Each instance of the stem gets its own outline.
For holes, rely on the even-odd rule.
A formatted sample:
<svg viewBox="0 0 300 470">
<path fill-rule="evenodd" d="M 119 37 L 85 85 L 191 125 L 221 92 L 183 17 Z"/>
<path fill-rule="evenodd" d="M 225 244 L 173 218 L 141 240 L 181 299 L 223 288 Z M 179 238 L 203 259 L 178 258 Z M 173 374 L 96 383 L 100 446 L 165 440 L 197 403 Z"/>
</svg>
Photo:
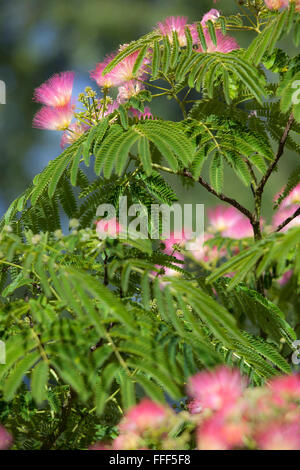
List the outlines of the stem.
<svg viewBox="0 0 300 470">
<path fill-rule="evenodd" d="M 222 193 L 218 193 L 201 177 L 199 177 L 198 181 L 202 186 L 219 199 L 233 206 L 242 213 L 249 219 L 252 224 L 253 219 L 254 221 L 253 215 L 250 211 L 234 199 L 229 197 Z M 152 167 L 165 172 L 176 175 L 180 176 L 184 176 L 189 178 L 194 179 L 191 173 L 186 169 L 182 172 L 177 172 L 167 167 L 162 166 L 158 164 L 152 164 Z"/>
<path fill-rule="evenodd" d="M 262 179 L 258 187 L 257 188 L 256 192 L 258 196 L 261 196 L 263 192 L 265 186 L 273 172 L 284 152 L 285 145 L 289 135 L 289 133 L 291 129 L 294 122 L 294 117 L 292 113 L 289 118 L 281 139 L 279 145 L 278 150 L 276 156 L 274 160 L 270 165 L 266 173 Z"/>
<path fill-rule="evenodd" d="M 218 193 L 201 177 L 199 177 L 198 182 L 206 189 L 212 194 L 224 202 L 226 202 L 234 207 L 242 213 L 252 222 L 253 218 L 253 216 L 251 212 L 237 201 L 234 199 L 227 196 L 222 193 Z M 193 179 L 193 177 L 191 173 L 186 170 L 184 170 L 183 175 L 192 179 Z"/>
<path fill-rule="evenodd" d="M 278 227 L 275 232 L 279 232 L 285 227 L 293 220 L 300 215 L 300 206 L 294 213 L 293 215 L 288 218 L 280 225 Z"/>
<path fill-rule="evenodd" d="M 16 264 L 12 263 L 2 260 L 0 260 L 0 264 L 4 264 L 9 266 L 17 268 L 22 270 L 23 268 L 23 267 Z"/>
<path fill-rule="evenodd" d="M 106 252 L 104 252 L 105 256 L 104 263 L 104 285 L 107 286 L 109 282 L 108 277 L 108 268 L 107 266 L 108 256 Z"/>
<path fill-rule="evenodd" d="M 269 179 L 278 163 L 284 152 L 285 145 L 287 141 L 290 131 L 294 122 L 294 117 L 292 113 L 289 118 L 280 141 L 277 153 L 275 158 L 268 167 L 267 171 L 261 180 L 257 187 L 255 191 L 255 211 L 253 215 L 253 222 L 252 224 L 256 241 L 262 239 L 261 234 L 260 225 L 261 213 L 262 197 L 264 189 Z"/>
<path fill-rule="evenodd" d="M 68 398 L 67 403 L 63 406 L 61 415 L 61 419 L 58 426 L 53 432 L 47 439 L 44 443 L 41 448 L 41 450 L 51 450 L 62 433 L 67 429 L 68 425 L 68 419 L 70 415 L 72 407 L 72 405 L 76 397 L 76 393 L 71 389 L 70 390 L 70 397 Z"/>
</svg>

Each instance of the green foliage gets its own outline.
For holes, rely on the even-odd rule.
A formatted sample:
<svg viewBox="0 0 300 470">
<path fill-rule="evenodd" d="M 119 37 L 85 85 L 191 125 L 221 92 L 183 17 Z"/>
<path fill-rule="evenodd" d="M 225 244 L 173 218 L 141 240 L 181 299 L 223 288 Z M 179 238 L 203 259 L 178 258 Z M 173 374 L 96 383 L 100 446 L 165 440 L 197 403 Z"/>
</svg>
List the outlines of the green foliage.
<svg viewBox="0 0 300 470">
<path fill-rule="evenodd" d="M 132 53 L 138 52 L 132 75 L 137 76 L 146 56 L 150 84 L 158 95 L 144 89 L 94 125 L 35 177 L 27 191 L 12 203 L 1 222 L 0 247 L 0 337 L 6 344 L 6 364 L 0 366 L 1 418 L 14 433 L 18 448 L 86 448 L 92 440 L 115 437 L 114 424 L 123 412 L 144 395 L 162 403 L 168 398 L 182 400 L 188 378 L 199 370 L 222 363 L 238 367 L 254 387 L 275 375 L 292 371 L 289 358 L 297 335 L 294 330 L 299 322 L 299 313 L 291 306 L 285 310 L 274 286 L 282 275 L 292 269 L 298 293 L 300 274 L 300 229 L 295 228 L 283 233 L 261 233 L 261 204 L 264 187 L 281 154 L 274 150 L 274 142 L 299 152 L 299 111 L 292 99 L 293 80 L 300 74 L 299 57 L 292 59 L 275 47 L 278 40 L 294 28 L 294 38 L 298 41 L 299 20 L 292 6 L 288 11 L 268 14 L 264 9 L 257 28 L 246 26 L 241 16 L 222 18 L 207 25 L 212 44 L 217 44 L 218 28 L 226 35 L 233 29 L 249 29 L 258 33 L 249 48 L 228 53 L 208 52 L 203 26 L 196 24 L 203 53 L 196 52 L 189 27 L 185 29 L 186 46 L 182 47 L 177 33 L 165 38 L 156 30 L 123 48 L 106 68 L 106 73 Z M 253 239 L 233 240 L 218 236 L 209 238 L 205 247 L 223 254 L 210 263 L 187 252 L 185 262 L 174 253 L 168 255 L 157 241 L 146 239 L 102 239 L 95 229 L 98 205 L 109 202 L 118 210 L 120 195 L 128 198 L 128 204 L 141 204 L 143 213 L 149 216 L 148 232 L 152 229 L 151 206 L 155 203 L 172 205 L 178 198 L 163 173 L 188 178 L 191 185 L 198 183 L 247 216 L 256 232 Z M 160 119 L 138 119 L 131 109 L 144 113 L 146 104 L 163 95 L 179 104 L 183 115 L 179 123 Z M 254 194 L 253 207 L 248 209 L 224 194 L 227 190 L 224 170 L 229 168 Z M 299 182 L 299 170 L 291 175 L 277 203 L 281 203 Z M 278 74 L 278 83 L 267 83 L 266 68 Z M 18 426 L 9 417 L 18 408 Z M 286 129 L 291 111 L 296 120 Z M 69 222 L 69 232 L 62 233 L 66 218 Z M 30 439 L 26 435 L 26 425 L 30 430 Z"/>
</svg>

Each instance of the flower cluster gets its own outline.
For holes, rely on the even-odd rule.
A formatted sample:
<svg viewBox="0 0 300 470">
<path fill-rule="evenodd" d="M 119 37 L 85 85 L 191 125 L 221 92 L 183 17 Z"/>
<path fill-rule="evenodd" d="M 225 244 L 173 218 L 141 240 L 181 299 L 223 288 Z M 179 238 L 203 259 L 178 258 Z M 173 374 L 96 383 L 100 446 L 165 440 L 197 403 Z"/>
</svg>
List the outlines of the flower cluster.
<svg viewBox="0 0 300 470">
<path fill-rule="evenodd" d="M 265 0 L 265 4 L 268 9 L 273 10 L 280 10 L 289 8 L 289 6 L 291 3 L 295 3 L 296 11 L 300 11 L 300 1 L 298 0 Z"/>
<path fill-rule="evenodd" d="M 277 230 L 284 222 L 294 215 L 296 211 L 300 206 L 300 184 L 298 184 L 284 200 L 280 204 L 278 209 L 274 215 L 272 223 L 273 230 Z M 293 271 L 290 269 L 288 269 L 279 280 L 279 284 L 281 287 L 285 285 L 289 282 L 293 275 Z M 284 226 L 281 230 L 281 232 L 285 232 L 292 228 L 300 225 L 300 216 L 297 216 L 290 221 L 288 225 Z M 280 193 L 275 196 L 275 202 L 280 198 Z"/>
<path fill-rule="evenodd" d="M 248 219 L 235 208 L 220 205 L 208 211 L 208 220 L 207 229 L 204 235 L 204 245 L 201 238 L 198 242 L 197 250 L 191 252 L 192 257 L 199 262 L 204 264 L 208 267 L 214 267 L 218 261 L 226 257 L 227 253 L 225 247 L 219 248 L 210 242 L 218 235 L 235 240 L 246 239 L 253 236 L 253 229 Z M 176 232 L 171 234 L 167 240 L 164 240 L 164 253 L 171 255 L 180 261 L 178 264 L 179 267 L 184 267 L 185 251 L 186 242 L 190 240 L 190 233 L 182 233 Z M 169 276 L 178 274 L 173 268 L 165 268 L 165 274 Z M 238 249 L 236 246 L 235 253 L 238 254 Z M 197 246 L 197 239 L 195 243 Z"/>
<path fill-rule="evenodd" d="M 74 79 L 74 72 L 64 72 L 55 75 L 35 90 L 34 99 L 38 102 L 43 104 L 43 106 L 36 114 L 33 121 L 33 126 L 41 129 L 60 130 L 64 130 L 68 128 L 72 120 L 74 111 L 74 106 L 71 101 Z"/>
<path fill-rule="evenodd" d="M 177 413 L 169 407 L 144 399 L 139 404 L 128 411 L 119 425 L 119 436 L 111 445 L 107 443 L 99 443 L 90 447 L 91 450 L 103 450 L 107 449 L 120 450 L 164 449 L 176 449 L 180 450 L 192 448 L 195 441 L 198 450 L 233 450 L 237 449 L 286 450 L 300 450 L 300 375 L 276 377 L 263 387 L 247 388 L 247 381 L 242 378 L 239 371 L 220 366 L 213 371 L 200 372 L 189 380 L 187 388 L 187 393 L 189 397 L 188 410 Z"/>
<path fill-rule="evenodd" d="M 197 46 L 197 51 L 203 53 L 204 51 L 202 46 L 201 46 L 196 24 L 187 24 L 187 18 L 183 17 L 168 17 L 164 23 L 158 23 L 158 29 L 162 35 L 168 37 L 171 44 L 173 41 L 173 32 L 177 33 L 179 44 L 181 46 L 187 46 L 187 41 L 185 33 L 186 27 L 190 31 L 194 46 Z M 201 21 L 206 42 L 207 48 L 206 52 L 217 52 L 228 53 L 239 48 L 239 47 L 235 39 L 229 36 L 224 36 L 220 29 L 216 29 L 216 33 L 217 45 L 214 44 L 210 36 L 207 24 L 208 21 L 216 22 L 220 16 L 220 11 L 213 9 L 204 15 Z"/>
<path fill-rule="evenodd" d="M 98 443 L 90 447 L 90 450 L 143 450 L 151 448 L 176 448 L 176 441 L 169 436 L 169 432 L 174 426 L 178 425 L 179 420 L 173 410 L 167 406 L 161 405 L 145 398 L 137 405 L 128 411 L 119 424 L 119 436 L 113 442 L 111 446 L 106 443 Z"/>
<path fill-rule="evenodd" d="M 3 426 L 0 425 L 0 450 L 5 450 L 9 449 L 12 445 L 13 442 L 12 437 L 6 430 Z"/>
<path fill-rule="evenodd" d="M 283 200 L 273 218 L 273 223 L 274 229 L 278 228 L 282 223 L 294 214 L 300 205 L 300 184 L 298 184 L 284 200 Z M 284 232 L 291 228 L 295 226 L 300 226 L 300 216 L 297 216 L 286 226 L 281 230 Z M 278 200 L 280 194 L 276 196 L 275 200 Z"/>
<path fill-rule="evenodd" d="M 150 64 L 153 52 L 150 46 L 137 71 L 135 66 L 141 50 L 137 50 L 119 62 L 109 71 L 104 73 L 105 69 L 112 61 L 127 45 L 122 45 L 117 52 L 109 55 L 90 72 L 90 76 L 96 83 L 103 93 L 103 97 L 99 99 L 96 92 L 89 87 L 77 97 L 84 109 L 77 110 L 75 105 L 72 101 L 72 95 L 75 72 L 63 72 L 55 75 L 35 90 L 34 100 L 44 105 L 36 114 L 33 121 L 33 126 L 37 128 L 60 131 L 64 131 L 61 141 L 62 149 L 75 141 L 92 126 L 118 109 L 120 105 L 126 103 L 133 98 L 144 92 L 147 85 L 147 77 L 152 74 Z M 203 53 L 204 51 L 200 41 L 196 24 L 188 24 L 186 17 L 169 17 L 164 22 L 158 23 L 156 30 L 163 37 L 168 37 L 169 41 L 173 43 L 173 32 L 177 34 L 180 47 L 188 45 L 185 33 L 189 28 L 196 52 Z M 201 22 L 207 45 L 207 52 L 218 52 L 227 53 L 239 47 L 234 38 L 228 36 L 224 36 L 220 29 L 216 29 L 217 45 L 214 44 L 210 36 L 207 23 L 209 21 L 216 22 L 220 15 L 219 11 L 212 9 L 203 17 Z M 154 119 L 149 107 L 145 107 L 143 113 L 132 107 L 128 110 L 133 119 Z M 117 89 L 116 98 L 108 95 L 111 90 Z"/>
<path fill-rule="evenodd" d="M 206 269 L 210 270 L 214 269 L 221 260 L 225 260 L 228 256 L 228 252 L 223 242 L 219 247 L 216 243 L 216 237 L 221 237 L 227 239 L 230 243 L 231 253 L 235 255 L 239 253 L 240 249 L 240 241 L 245 247 L 253 237 L 253 228 L 248 218 L 235 208 L 223 205 L 219 205 L 208 210 L 207 215 L 207 226 L 204 235 L 204 244 L 203 238 L 194 240 L 194 244 L 198 245 L 196 250 L 192 251 L 188 254 L 186 250 L 186 243 L 192 241 L 191 231 L 187 230 L 177 231 L 172 232 L 168 238 L 163 240 L 162 251 L 167 255 L 175 258 L 172 263 L 174 267 L 164 267 L 156 265 L 160 275 L 171 276 L 177 276 L 180 272 L 180 268 L 185 268 L 187 258 L 191 258 L 203 265 Z M 275 231 L 282 222 L 295 213 L 299 207 L 300 201 L 300 184 L 299 184 L 280 205 L 273 218 L 272 225 L 269 227 L 265 225 L 263 219 L 261 229 Z M 116 218 L 108 222 L 98 221 L 96 229 L 98 236 L 102 239 L 107 237 L 116 238 L 122 230 L 122 228 Z M 278 280 L 280 286 L 283 286 L 289 282 L 293 274 L 293 270 L 287 270 Z M 296 216 L 282 231 L 286 231 L 295 226 L 300 224 L 300 216 Z M 280 194 L 274 199 L 278 200 Z M 230 278 L 233 273 L 228 275 Z"/>
</svg>

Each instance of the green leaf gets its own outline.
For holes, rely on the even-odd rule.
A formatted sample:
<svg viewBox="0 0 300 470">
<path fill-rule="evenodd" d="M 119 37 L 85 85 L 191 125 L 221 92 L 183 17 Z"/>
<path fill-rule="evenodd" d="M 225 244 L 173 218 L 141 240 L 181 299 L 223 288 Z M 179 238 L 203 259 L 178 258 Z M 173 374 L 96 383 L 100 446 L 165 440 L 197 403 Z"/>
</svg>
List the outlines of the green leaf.
<svg viewBox="0 0 300 470">
<path fill-rule="evenodd" d="M 132 75 L 135 76 L 139 70 L 143 63 L 148 50 L 150 50 L 149 49 L 148 45 L 145 45 L 140 51 L 137 58 L 132 71 Z"/>
<path fill-rule="evenodd" d="M 31 380 L 31 389 L 33 397 L 37 404 L 41 404 L 46 398 L 47 391 L 46 388 L 48 382 L 49 374 L 49 366 L 47 362 L 41 360 L 33 370 Z"/>
<path fill-rule="evenodd" d="M 72 185 L 75 186 L 76 186 L 78 173 L 80 161 L 81 161 L 82 153 L 83 149 L 82 146 L 80 146 L 77 151 L 73 159 L 72 166 L 71 165 L 70 180 Z"/>
<path fill-rule="evenodd" d="M 152 166 L 150 148 L 149 142 L 147 138 L 145 137 L 141 137 L 139 141 L 139 155 L 141 159 L 142 164 L 145 171 L 146 175 L 150 176 L 152 173 Z"/>
<path fill-rule="evenodd" d="M 153 49 L 152 68 L 152 73 L 153 79 L 156 79 L 158 75 L 160 63 L 161 58 L 160 45 L 158 41 L 156 41 L 155 40 Z"/>
<path fill-rule="evenodd" d="M 212 160 L 212 162 L 210 168 L 210 179 L 212 186 L 216 191 L 219 195 L 222 191 L 223 185 L 223 161 L 221 155 L 218 153 L 216 153 Z"/>
<path fill-rule="evenodd" d="M 9 401 L 13 399 L 14 396 L 24 377 L 29 371 L 35 363 L 40 357 L 40 353 L 36 351 L 27 354 L 25 358 L 20 360 L 15 368 L 11 372 L 7 380 L 5 381 L 3 391 L 5 400 Z"/>
</svg>

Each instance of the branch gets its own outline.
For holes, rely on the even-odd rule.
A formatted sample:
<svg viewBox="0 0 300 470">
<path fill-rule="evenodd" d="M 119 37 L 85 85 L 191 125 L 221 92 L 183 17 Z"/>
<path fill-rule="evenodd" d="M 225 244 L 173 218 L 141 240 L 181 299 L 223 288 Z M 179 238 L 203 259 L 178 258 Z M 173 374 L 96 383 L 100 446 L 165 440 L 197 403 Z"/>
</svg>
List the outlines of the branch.
<svg viewBox="0 0 300 470">
<path fill-rule="evenodd" d="M 264 188 L 280 159 L 284 152 L 285 145 L 289 135 L 289 133 L 291 129 L 294 122 L 294 116 L 292 113 L 289 118 L 281 139 L 279 145 L 278 150 L 276 156 L 274 160 L 270 165 L 266 173 L 263 177 L 258 187 L 257 186 L 256 195 L 261 196 L 263 192 Z"/>
<path fill-rule="evenodd" d="M 276 232 L 279 232 L 285 227 L 293 220 L 300 215 L 300 206 L 295 212 L 293 215 L 288 218 L 280 225 L 279 226 L 276 230 Z"/>
<path fill-rule="evenodd" d="M 201 177 L 199 177 L 198 182 L 206 189 L 212 194 L 221 200 L 233 206 L 242 213 L 252 222 L 253 220 L 253 216 L 251 212 L 234 199 L 231 198 L 227 196 L 222 193 L 218 193 Z M 185 170 L 182 174 L 182 175 L 192 179 L 194 179 L 192 175 L 189 171 Z"/>
</svg>

